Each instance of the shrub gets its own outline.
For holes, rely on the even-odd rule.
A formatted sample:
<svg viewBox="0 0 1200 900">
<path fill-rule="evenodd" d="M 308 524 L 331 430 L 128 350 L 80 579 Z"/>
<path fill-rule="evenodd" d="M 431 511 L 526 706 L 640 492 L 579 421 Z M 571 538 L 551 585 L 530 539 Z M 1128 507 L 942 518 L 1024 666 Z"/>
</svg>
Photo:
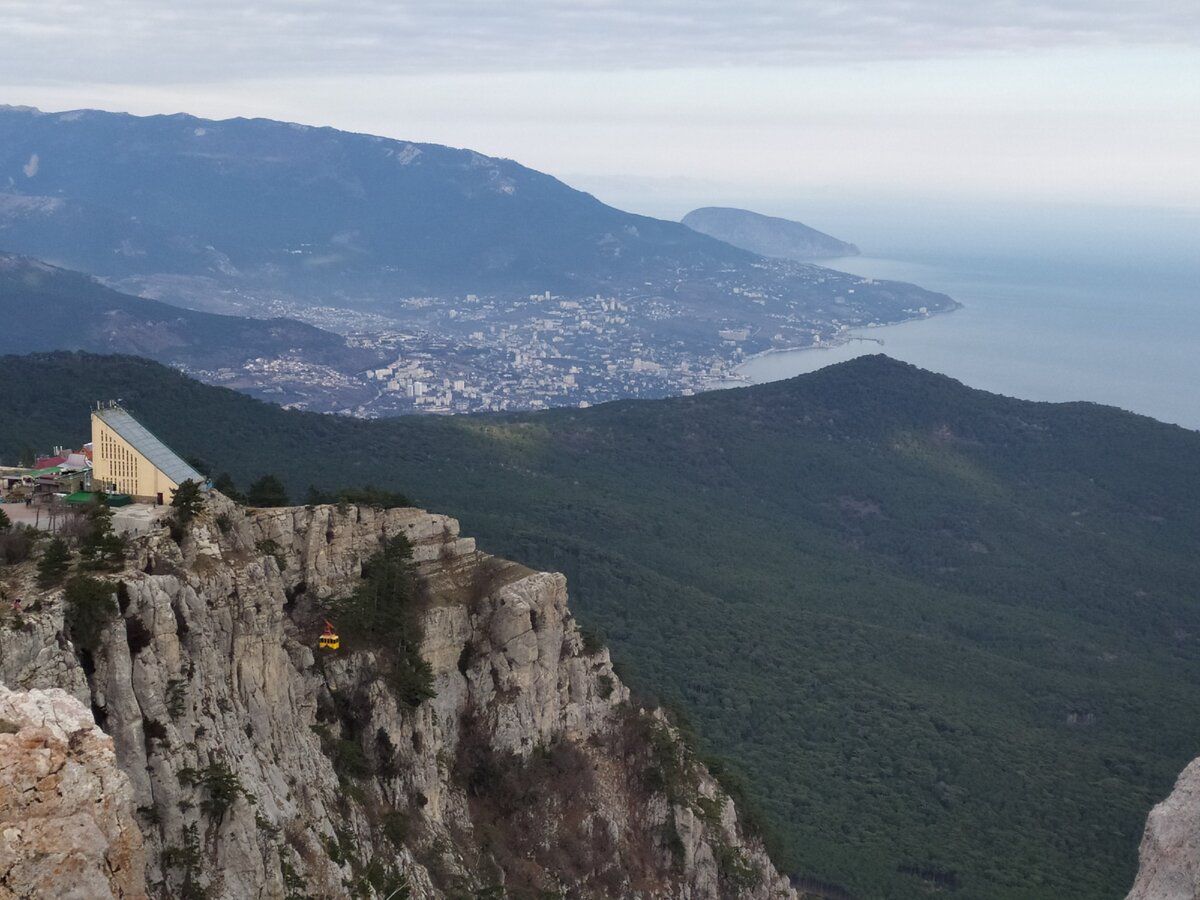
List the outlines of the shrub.
<svg viewBox="0 0 1200 900">
<path fill-rule="evenodd" d="M 191 522 L 203 507 L 204 499 L 201 489 L 201 485 L 192 479 L 185 479 L 175 490 L 170 504 L 175 510 L 175 515 L 180 525 L 186 525 Z"/>
<path fill-rule="evenodd" d="M 433 674 L 431 666 L 415 649 L 406 648 L 393 662 L 390 672 L 390 682 L 402 701 L 413 707 L 419 706 L 422 701 L 433 698 L 436 692 L 433 687 Z"/>
<path fill-rule="evenodd" d="M 268 474 L 262 476 L 249 487 L 246 496 L 246 501 L 250 506 L 259 507 L 275 507 L 288 506 L 290 502 L 286 489 L 282 483 L 276 476 Z"/>
<path fill-rule="evenodd" d="M 354 880 L 352 887 L 358 897 L 372 895 L 390 900 L 408 900 L 411 896 L 411 889 L 405 876 L 391 865 L 384 863 L 378 856 L 371 859 L 366 865 L 361 875 Z"/>
<path fill-rule="evenodd" d="M 131 616 L 125 620 L 127 642 L 131 656 L 136 655 L 152 643 L 153 636 L 138 616 Z"/>
<path fill-rule="evenodd" d="M 589 625 L 579 627 L 583 645 L 583 650 L 586 655 L 593 655 L 603 650 L 606 645 L 604 634 L 599 628 Z"/>
<path fill-rule="evenodd" d="M 334 603 L 334 614 L 349 625 L 342 627 L 355 642 L 382 648 L 385 677 L 404 702 L 414 707 L 434 695 L 432 670 L 420 654 L 423 631 L 420 617 L 421 611 L 412 573 L 412 547 L 403 535 L 388 539 L 383 548 L 364 564 L 362 581 L 353 594 Z"/>
<path fill-rule="evenodd" d="M 165 700 L 166 708 L 172 719 L 179 719 L 185 712 L 185 692 L 186 682 L 182 679 L 170 679 L 167 684 Z"/>
<path fill-rule="evenodd" d="M 283 550 L 277 542 L 272 539 L 267 538 L 256 541 L 255 546 L 256 551 L 265 556 L 271 556 L 276 562 L 280 571 L 284 571 L 286 567 L 286 558 Z"/>
<path fill-rule="evenodd" d="M 333 743 L 331 751 L 331 761 L 338 776 L 343 779 L 364 779 L 370 777 L 372 773 L 371 764 L 358 742 L 352 739 L 340 739 Z"/>
<path fill-rule="evenodd" d="M 240 795 L 252 804 L 257 800 L 244 789 L 237 775 L 223 762 L 215 762 L 200 770 L 186 768 L 177 773 L 180 783 L 198 788 L 207 795 L 201 800 L 200 806 L 202 810 L 220 822 Z"/>
<path fill-rule="evenodd" d="M 222 472 L 216 476 L 213 483 L 213 487 L 218 491 L 230 499 L 236 502 L 244 502 L 247 498 L 237 488 L 232 476 L 227 472 Z"/>
<path fill-rule="evenodd" d="M 761 872 L 750 864 L 739 850 L 721 842 L 716 848 L 716 854 L 719 877 L 730 884 L 738 895 L 757 887 L 761 879 Z"/>
<path fill-rule="evenodd" d="M 118 616 L 118 608 L 114 595 L 116 590 L 112 584 L 89 576 L 76 576 L 67 581 L 64 595 L 65 605 L 65 623 L 72 639 L 79 647 L 90 652 L 97 648 L 104 628 Z"/>
<path fill-rule="evenodd" d="M 124 558 L 126 547 L 126 539 L 113 531 L 111 522 L 113 513 L 102 495 L 98 494 L 85 511 L 86 525 L 85 535 L 80 548 L 80 554 L 91 568 L 106 568 L 118 563 Z"/>
<path fill-rule="evenodd" d="M 402 847 L 409 833 L 410 827 L 410 816 L 404 813 L 393 811 L 384 816 L 381 825 L 384 836 L 398 849 Z"/>
<path fill-rule="evenodd" d="M 597 692 L 602 699 L 608 699 L 611 695 L 614 689 L 614 679 L 608 675 L 600 675 L 597 680 Z"/>
<path fill-rule="evenodd" d="M 38 563 L 38 584 L 44 588 L 61 583 L 69 567 L 71 555 L 66 542 L 57 537 L 51 540 Z"/>
<path fill-rule="evenodd" d="M 308 884 L 306 880 L 298 874 L 295 868 L 285 854 L 282 847 L 278 849 L 281 874 L 285 891 L 285 900 L 308 900 L 309 896 L 306 891 Z"/>
<path fill-rule="evenodd" d="M 343 488 L 336 491 L 323 491 L 311 485 L 306 496 L 306 505 L 336 505 L 340 507 L 348 505 L 367 506 L 378 509 L 386 509 L 412 506 L 411 500 L 402 493 L 384 490 L 371 485 Z"/>
<path fill-rule="evenodd" d="M 183 829 L 183 846 L 168 846 L 163 848 L 161 858 L 164 868 L 178 869 L 181 873 L 181 885 L 178 895 L 182 900 L 204 900 L 207 892 L 200 882 L 200 844 L 197 824 L 193 822 Z"/>
<path fill-rule="evenodd" d="M 349 781 L 369 778 L 373 773 L 372 764 L 357 741 L 334 736 L 326 726 L 319 725 L 313 727 L 320 740 L 322 751 L 329 759 L 333 768 L 344 788 Z"/>
<path fill-rule="evenodd" d="M 0 564 L 13 565 L 23 562 L 29 558 L 36 543 L 43 536 L 42 532 L 24 525 L 18 525 L 9 529 L 0 531 Z"/>
</svg>

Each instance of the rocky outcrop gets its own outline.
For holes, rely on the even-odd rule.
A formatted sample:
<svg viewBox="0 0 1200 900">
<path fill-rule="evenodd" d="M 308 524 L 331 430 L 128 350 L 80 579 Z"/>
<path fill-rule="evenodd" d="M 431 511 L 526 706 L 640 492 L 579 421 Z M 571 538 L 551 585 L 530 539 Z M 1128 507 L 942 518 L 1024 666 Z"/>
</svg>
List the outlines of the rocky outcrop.
<svg viewBox="0 0 1200 900">
<path fill-rule="evenodd" d="M 1171 794 L 1150 812 L 1139 853 L 1139 871 L 1134 885 L 1126 900 L 1194 900 L 1200 896 L 1200 758 L 1187 766 L 1179 777 Z"/>
<path fill-rule="evenodd" d="M 0 898 L 58 898 L 62 900 L 97 900 L 146 898 L 145 861 L 141 832 L 135 819 L 129 780 L 117 766 L 112 740 L 97 727 L 88 708 L 61 689 L 14 692 L 0 685 Z"/>
<path fill-rule="evenodd" d="M 39 609 L 40 604 L 20 617 L 19 628 L 10 620 L 10 627 L 0 638 L 0 683 L 14 689 L 58 688 L 66 691 L 86 706 L 90 701 L 90 693 L 87 679 L 73 649 L 64 636 L 62 609 L 61 604 L 47 604 L 45 609 Z M 28 597 L 35 589 L 33 578 L 24 578 L 23 594 Z"/>
<path fill-rule="evenodd" d="M 120 610 L 93 654 L 80 652 L 61 637 L 62 613 L 53 594 L 21 629 L 0 633 L 0 676 L 41 683 L 68 668 L 67 684 L 84 684 L 98 722 L 110 733 L 145 835 L 147 883 L 154 897 L 273 898 L 386 896 L 406 883 L 413 897 L 443 897 L 489 891 L 583 897 L 700 898 L 794 896 L 756 841 L 746 835 L 733 804 L 660 714 L 636 709 L 603 648 L 587 647 L 568 609 L 565 579 L 481 554 L 452 519 L 418 510 L 317 507 L 247 511 L 214 494 L 202 515 L 178 541 L 166 532 L 136 539 L 128 568 L 110 577 Z M 343 645 L 335 652 L 316 650 L 316 639 L 333 603 L 362 584 L 364 564 L 399 535 L 411 544 L 416 608 L 433 696 L 406 690 L 397 676 L 404 648 L 355 631 L 355 623 L 342 619 Z M 38 656 L 33 635 L 55 649 Z"/>
</svg>

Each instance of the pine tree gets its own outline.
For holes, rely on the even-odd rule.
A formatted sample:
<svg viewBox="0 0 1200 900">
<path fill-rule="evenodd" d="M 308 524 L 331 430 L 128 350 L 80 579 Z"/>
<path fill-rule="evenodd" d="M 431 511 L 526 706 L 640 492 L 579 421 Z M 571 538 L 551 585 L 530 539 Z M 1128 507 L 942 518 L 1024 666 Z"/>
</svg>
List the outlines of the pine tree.
<svg viewBox="0 0 1200 900">
<path fill-rule="evenodd" d="M 365 644 L 387 648 L 381 659 L 382 670 L 401 700 L 414 707 L 435 695 L 432 669 L 421 655 L 423 632 L 420 603 L 414 582 L 411 545 L 402 534 L 387 540 L 383 548 L 364 563 L 361 582 L 354 593 L 332 605 L 334 614 L 343 620 L 354 639 Z"/>
<path fill-rule="evenodd" d="M 233 478 L 228 472 L 222 472 L 216 476 L 213 482 L 213 487 L 218 491 L 230 499 L 236 502 L 245 502 L 245 497 L 237 488 Z"/>
<path fill-rule="evenodd" d="M 87 510 L 86 515 L 89 525 L 80 547 L 81 556 L 94 568 L 100 568 L 123 558 L 126 547 L 126 541 L 123 535 L 115 533 L 112 528 L 112 520 L 113 512 L 101 495 L 97 495 L 96 499 Z"/>
<path fill-rule="evenodd" d="M 191 479 L 187 479 L 179 485 L 175 491 L 170 504 L 176 511 L 175 515 L 180 525 L 185 525 L 193 519 L 203 506 L 204 498 L 198 483 Z"/>
<path fill-rule="evenodd" d="M 70 552 L 65 541 L 56 537 L 49 543 L 38 564 L 38 584 L 43 587 L 49 587 L 61 582 L 69 566 L 70 560 Z"/>
<path fill-rule="evenodd" d="M 248 505 L 256 507 L 277 507 L 289 505 L 289 497 L 283 484 L 276 476 L 269 474 L 262 476 L 249 487 L 246 498 Z"/>
</svg>

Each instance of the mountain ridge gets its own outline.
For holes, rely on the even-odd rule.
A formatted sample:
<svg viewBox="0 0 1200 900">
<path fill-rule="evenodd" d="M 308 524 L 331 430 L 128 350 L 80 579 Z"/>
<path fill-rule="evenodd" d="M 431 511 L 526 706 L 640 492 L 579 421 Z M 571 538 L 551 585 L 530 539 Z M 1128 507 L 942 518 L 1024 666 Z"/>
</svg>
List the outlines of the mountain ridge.
<svg viewBox="0 0 1200 900">
<path fill-rule="evenodd" d="M 438 288 L 435 263 L 458 259 L 476 281 L 458 275 L 453 289 L 493 287 L 487 271 L 509 269 L 520 254 L 528 268 L 515 279 L 522 288 L 540 286 L 559 289 L 573 280 L 544 267 L 546 252 L 517 232 L 492 249 L 480 241 L 495 234 L 498 226 L 461 217 L 456 248 L 443 241 L 449 203 L 464 199 L 524 205 L 527 192 L 535 215 L 552 218 L 559 233 L 610 240 L 609 256 L 642 255 L 639 230 L 651 228 L 667 248 L 676 246 L 683 260 L 695 255 L 748 264 L 752 255 L 691 232 L 677 224 L 621 212 L 555 178 L 512 161 L 461 149 L 258 118 L 206 119 L 182 113 L 144 117 L 89 109 L 54 113 L 0 107 L 0 133 L 8 150 L 0 153 L 0 172 L 20 195 L 50 189 L 52 196 L 132 215 L 149 226 L 167 229 L 168 237 L 182 246 L 173 268 L 207 272 L 225 255 L 236 268 L 260 263 L 233 243 L 272 251 L 273 266 L 283 267 L 288 261 L 279 254 L 317 240 L 323 253 L 339 252 L 353 265 L 355 255 L 386 252 L 378 234 L 357 244 L 350 233 L 370 225 L 388 225 L 388 244 L 397 245 L 383 264 L 404 267 L 405 254 L 394 252 L 412 241 L 430 260 L 408 254 L 409 290 Z M 416 228 L 386 210 L 365 193 L 354 165 L 377 178 L 372 190 L 391 203 L 409 206 L 430 218 Z M 125 275 L 135 270 L 128 262 L 92 253 L 91 264 L 76 267 L 111 275 Z M 224 252 L 215 243 L 187 248 L 186 228 L 213 237 L 215 228 L 230 230 Z M 460 177 L 459 183 L 423 184 L 405 173 L 435 166 L 437 178 Z M 323 230 L 304 227 L 304 217 L 321 208 L 330 222 Z M 295 172 L 308 195 L 290 194 L 279 173 Z M 578 249 L 564 260 L 567 266 L 581 266 L 589 252 Z M 317 257 L 306 271 L 316 277 L 329 263 Z M 275 179 L 268 194 L 254 188 L 254 181 Z M 242 210 L 236 219 L 228 218 L 217 202 Z M 53 258 L 53 254 L 20 248 L 31 255 Z M 303 176 L 303 165 L 321 166 Z M 167 177 L 174 179 L 175 190 L 166 190 Z M 160 143 L 166 156 L 155 154 L 155 142 Z M 490 213 L 480 204 L 480 217 Z"/>
<path fill-rule="evenodd" d="M 10 325 L 0 337 L 0 353 L 70 351 L 140 355 L 169 365 L 173 362 L 213 368 L 224 365 L 236 365 L 255 355 L 275 356 L 288 349 L 303 349 L 317 362 L 346 362 L 353 356 L 342 337 L 302 322 L 285 318 L 258 319 L 201 312 L 115 291 L 85 274 L 0 250 L 0 299 L 16 314 L 21 304 L 28 304 L 28 313 L 37 313 Z M 98 320 L 120 319 L 104 326 Z M 364 365 L 369 355 L 358 354 Z"/>
<path fill-rule="evenodd" d="M 349 346 L 343 337 L 297 320 L 280 317 L 254 318 L 208 313 L 118 292 L 87 275 L 0 250 L 0 307 L 8 317 L 0 338 L 0 353 L 66 350 L 135 354 L 212 379 L 225 378 L 252 395 L 269 396 L 277 402 L 301 400 L 317 408 L 342 407 L 349 390 L 335 398 L 325 385 L 332 379 L 340 385 L 380 361 L 379 353 Z M 268 384 L 246 370 L 247 363 L 288 370 Z"/>
<path fill-rule="evenodd" d="M 864 279 L 799 262 L 760 257 L 674 222 L 623 212 L 540 171 L 477 152 L 263 119 L 207 120 L 184 114 L 142 117 L 91 110 L 50 113 L 0 108 L 0 247 L 100 276 L 112 287 L 193 308 L 256 315 L 267 309 L 325 306 L 384 316 L 437 342 L 451 341 L 473 353 L 504 325 L 533 329 L 525 298 L 595 300 L 620 301 L 622 321 L 602 332 L 617 342 L 654 344 L 660 353 L 688 353 L 688 365 L 708 368 L 705 358 L 834 339 L 844 328 L 901 321 L 958 307 L 951 298 L 912 285 Z M 459 318 L 460 304 L 480 299 L 482 312 Z M 621 351 L 631 363 L 637 351 L 622 345 Z"/>
</svg>

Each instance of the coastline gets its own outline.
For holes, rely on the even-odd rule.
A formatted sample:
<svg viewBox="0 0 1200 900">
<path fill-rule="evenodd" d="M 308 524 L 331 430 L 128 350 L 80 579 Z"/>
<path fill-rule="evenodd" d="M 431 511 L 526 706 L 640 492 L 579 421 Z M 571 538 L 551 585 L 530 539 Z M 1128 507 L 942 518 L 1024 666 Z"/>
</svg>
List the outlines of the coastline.
<svg viewBox="0 0 1200 900">
<path fill-rule="evenodd" d="M 965 307 L 955 299 L 953 307 L 924 315 L 918 315 L 877 325 L 867 325 L 841 332 L 829 340 L 816 344 L 788 347 L 775 347 L 763 350 L 746 357 L 726 375 L 712 381 L 707 389 L 723 389 L 759 383 L 744 371 L 747 366 L 772 356 L 812 351 L 833 351 L 854 342 L 875 343 L 881 348 L 885 346 L 884 338 L 861 333 L 865 331 L 876 331 L 929 320 L 952 313 Z"/>
</svg>

